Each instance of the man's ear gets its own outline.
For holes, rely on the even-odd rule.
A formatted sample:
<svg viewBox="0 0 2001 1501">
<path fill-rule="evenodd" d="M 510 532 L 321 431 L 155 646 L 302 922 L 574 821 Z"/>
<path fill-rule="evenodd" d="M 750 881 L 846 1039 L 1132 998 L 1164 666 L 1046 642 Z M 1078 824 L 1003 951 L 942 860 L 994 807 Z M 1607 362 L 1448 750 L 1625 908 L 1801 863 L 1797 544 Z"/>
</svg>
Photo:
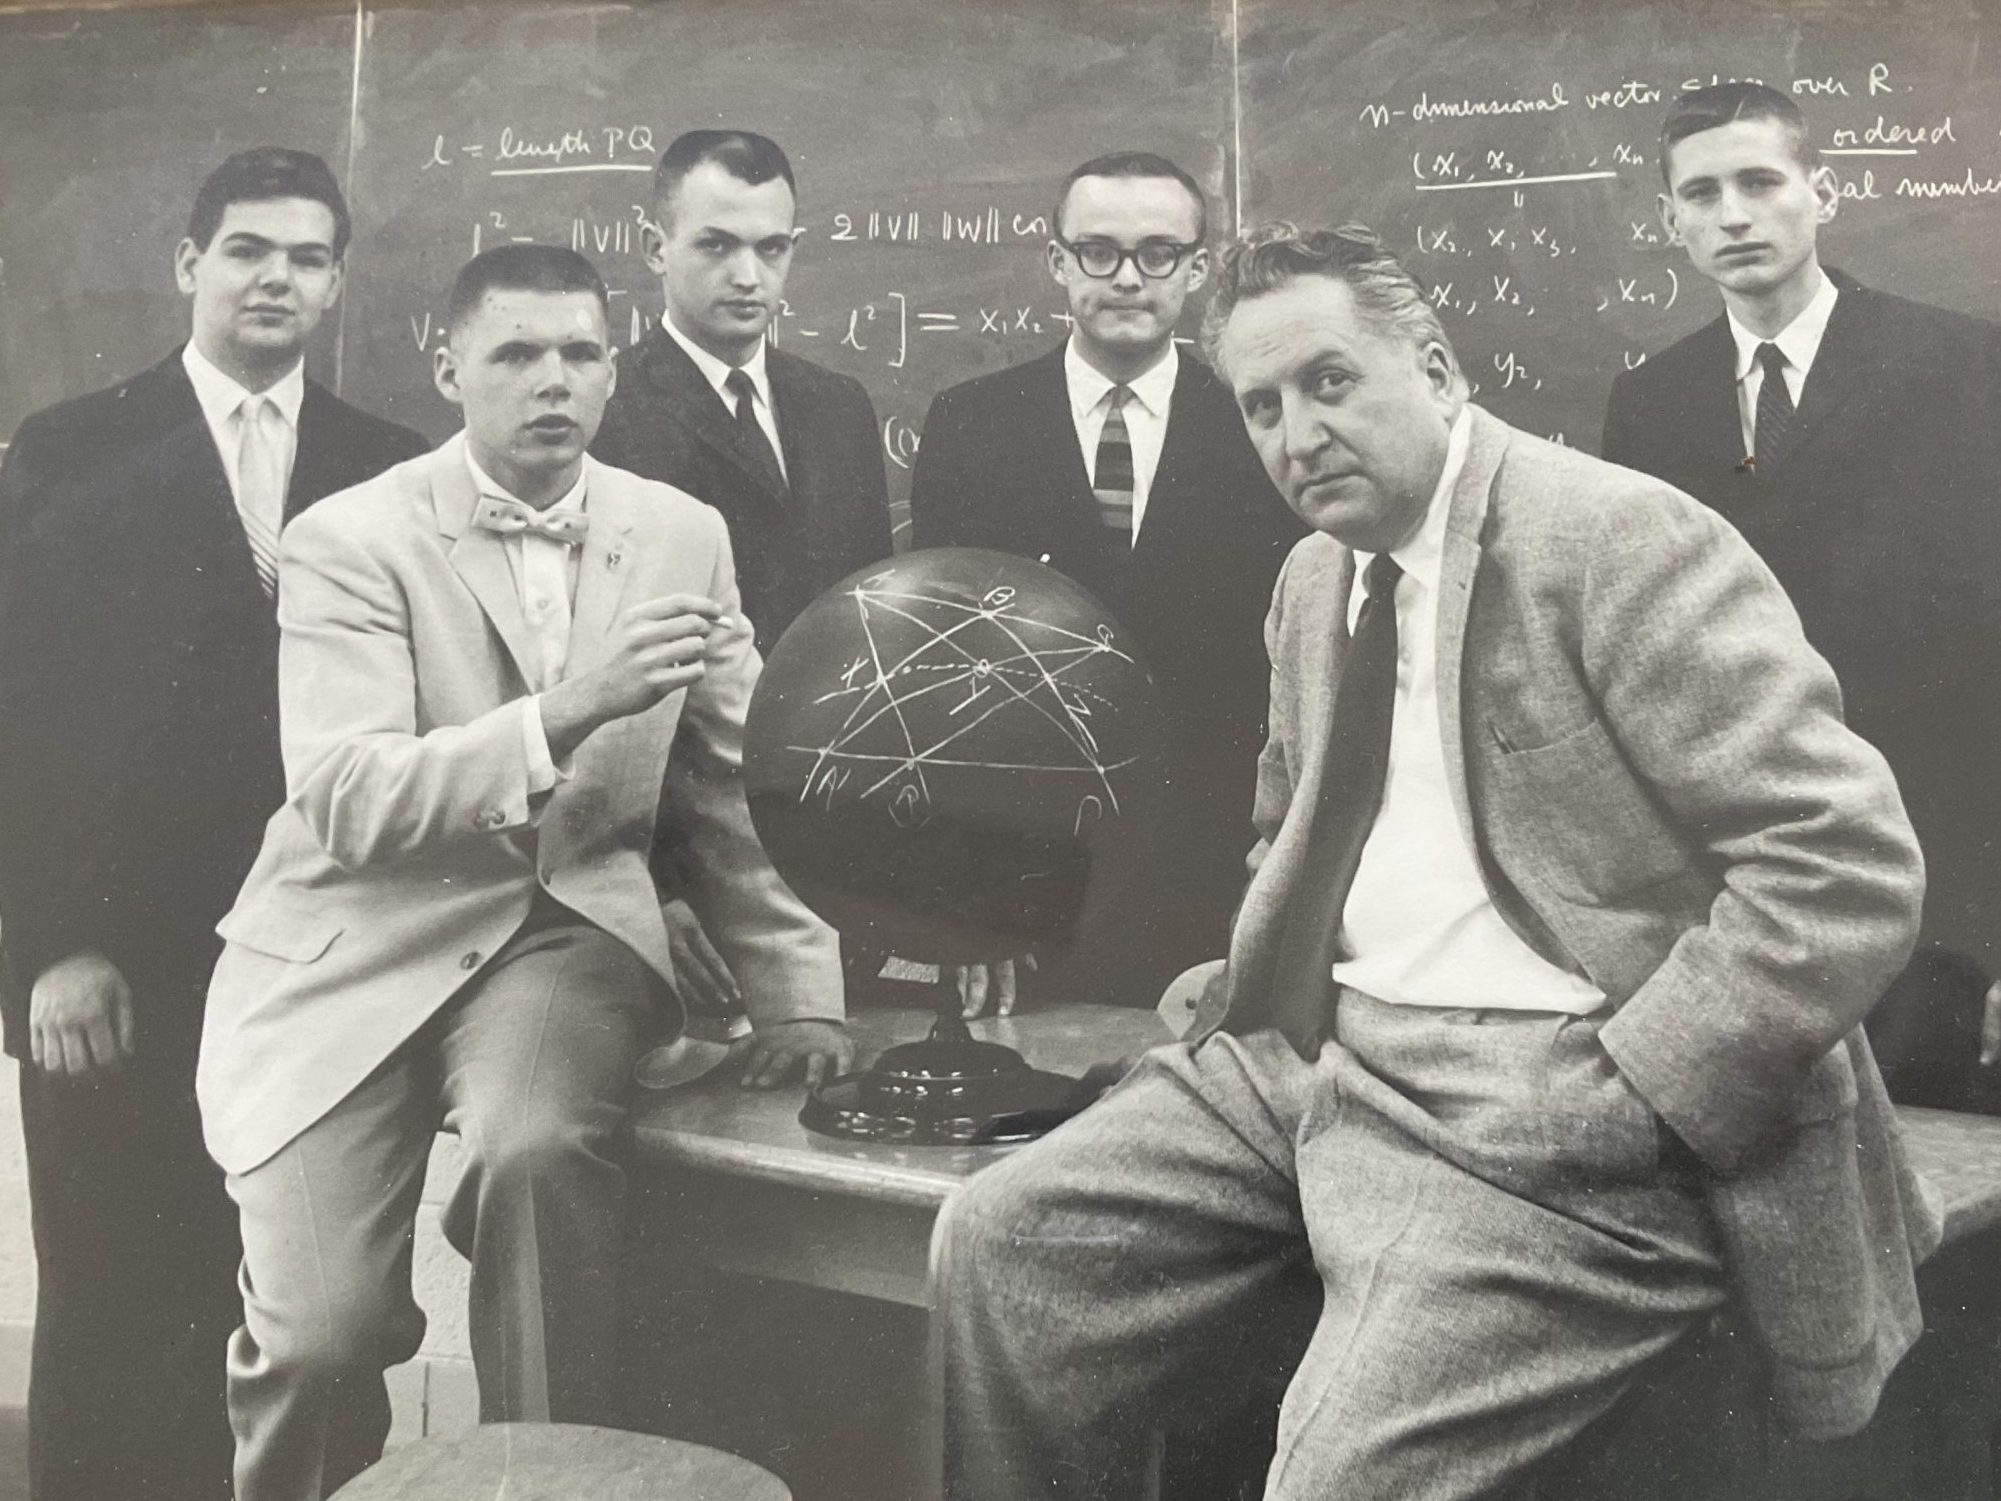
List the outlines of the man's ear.
<svg viewBox="0 0 2001 1501">
<path fill-rule="evenodd" d="M 1209 250 L 1205 247 L 1199 247 L 1191 253 L 1188 263 L 1188 291 L 1193 292 L 1201 288 L 1206 282 L 1211 264 Z"/>
<path fill-rule="evenodd" d="M 1679 226 L 1675 203 L 1670 193 L 1662 192 L 1657 197 L 1658 214 L 1669 243 L 1678 246 L 1685 244 Z"/>
<path fill-rule="evenodd" d="M 1809 182 L 1817 201 L 1817 222 L 1824 224 L 1831 221 L 1835 216 L 1840 199 L 1839 182 L 1832 168 L 1824 163 L 1810 173 Z"/>
<path fill-rule="evenodd" d="M 1060 285 L 1068 286 L 1070 278 L 1068 257 L 1062 246 L 1052 238 L 1046 245 L 1046 264 L 1050 275 Z"/>
<path fill-rule="evenodd" d="M 455 406 L 462 405 L 463 396 L 457 356 L 451 345 L 449 332 L 445 339 L 436 347 L 433 357 L 433 374 L 434 384 L 439 393 Z"/>
<path fill-rule="evenodd" d="M 658 276 L 665 274 L 665 236 L 663 231 L 650 217 L 642 220 L 640 242 L 642 257 L 648 269 Z"/>
<path fill-rule="evenodd" d="M 194 267 L 203 251 L 191 238 L 184 237 L 179 243 L 174 253 L 174 271 L 178 290 L 184 295 L 191 295 L 195 292 Z"/>
</svg>

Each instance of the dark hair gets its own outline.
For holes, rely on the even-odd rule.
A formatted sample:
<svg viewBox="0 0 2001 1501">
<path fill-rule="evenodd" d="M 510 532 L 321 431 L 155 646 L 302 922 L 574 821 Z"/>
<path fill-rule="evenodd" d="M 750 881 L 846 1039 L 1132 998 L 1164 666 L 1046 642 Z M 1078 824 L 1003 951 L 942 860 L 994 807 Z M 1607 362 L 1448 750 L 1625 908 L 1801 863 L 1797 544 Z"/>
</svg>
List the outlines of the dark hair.
<svg viewBox="0 0 2001 1501">
<path fill-rule="evenodd" d="M 1052 234 L 1062 234 L 1062 213 L 1071 190 L 1080 179 L 1087 177 L 1120 178 L 1161 178 L 1173 180 L 1185 189 L 1197 208 L 1197 242 L 1205 241 L 1207 233 L 1207 200 L 1202 188 L 1187 172 L 1166 157 L 1154 153 L 1126 151 L 1103 154 L 1073 169 L 1065 178 L 1059 192 L 1051 219 Z"/>
<path fill-rule="evenodd" d="M 657 164 L 653 176 L 654 205 L 663 216 L 672 194 L 688 174 L 705 163 L 717 163 L 732 177 L 753 187 L 780 178 L 796 196 L 797 188 L 788 159 L 777 143 L 760 134 L 739 130 L 704 129 L 685 132 L 670 143 Z"/>
<path fill-rule="evenodd" d="M 1812 144 L 1803 114 L 1788 96 L 1766 85 L 1753 82 L 1732 82 L 1686 91 L 1676 98 L 1663 121 L 1660 140 L 1660 166 L 1664 184 L 1671 189 L 1670 156 L 1674 145 L 1689 136 L 1737 121 L 1771 120 L 1779 124 L 1789 137 L 1796 160 L 1808 174 L 1821 167 L 1820 151 Z"/>
<path fill-rule="evenodd" d="M 326 206 L 334 218 L 333 254 L 337 260 L 343 255 L 351 233 L 350 213 L 338 184 L 324 160 L 313 153 L 263 145 L 234 153 L 207 176 L 196 194 L 186 234 L 198 249 L 206 250 L 231 203 L 296 198 L 318 202 Z"/>
<path fill-rule="evenodd" d="M 1400 335 L 1416 346 L 1435 342 L 1450 352 L 1451 344 L 1421 284 L 1408 273 L 1375 231 L 1359 224 L 1302 230 L 1290 223 L 1276 222 L 1255 228 L 1221 254 L 1202 328 L 1203 346 L 1212 358 L 1226 322 L 1237 303 L 1275 291 L 1301 276 L 1322 276 L 1346 283 L 1358 307 L 1383 331 Z"/>
<path fill-rule="evenodd" d="M 585 292 L 592 294 L 609 319 L 607 290 L 601 277 L 587 257 L 567 247 L 527 243 L 502 245 L 482 252 L 464 265 L 455 278 L 447 308 L 446 323 L 448 332 L 455 333 L 478 311 L 488 292 L 498 290 L 558 293 Z"/>
</svg>

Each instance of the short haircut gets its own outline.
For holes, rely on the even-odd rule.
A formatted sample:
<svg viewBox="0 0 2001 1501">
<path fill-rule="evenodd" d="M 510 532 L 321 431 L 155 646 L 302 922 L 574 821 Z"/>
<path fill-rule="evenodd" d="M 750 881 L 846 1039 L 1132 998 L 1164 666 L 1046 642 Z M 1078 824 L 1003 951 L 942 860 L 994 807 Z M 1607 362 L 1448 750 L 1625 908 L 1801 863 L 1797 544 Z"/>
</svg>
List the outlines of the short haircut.
<svg viewBox="0 0 2001 1501">
<path fill-rule="evenodd" d="M 577 251 L 561 246 L 526 243 L 512 243 L 484 251 L 465 264 L 455 278 L 447 308 L 446 325 L 448 333 L 456 334 L 480 308 L 489 292 L 498 290 L 555 293 L 592 293 L 609 321 L 608 295 L 605 283 L 590 261 Z"/>
<path fill-rule="evenodd" d="M 1321 276 L 1346 283 L 1359 309 L 1384 333 L 1404 338 L 1416 349 L 1435 342 L 1451 353 L 1452 346 L 1421 284 L 1408 273 L 1376 232 L 1359 224 L 1303 230 L 1290 223 L 1276 222 L 1255 228 L 1221 253 L 1202 329 L 1203 346 L 1212 359 L 1230 314 L 1240 302 L 1276 291 L 1302 276 Z"/>
<path fill-rule="evenodd" d="M 240 202 L 301 198 L 326 205 L 334 220 L 333 250 L 336 260 L 343 256 L 351 234 L 349 209 L 337 182 L 325 161 L 314 153 L 264 145 L 234 153 L 210 173 L 196 193 L 186 235 L 199 249 L 206 250 L 230 205 Z"/>
<path fill-rule="evenodd" d="M 1062 234 L 1062 213 L 1071 190 L 1080 179 L 1087 177 L 1135 179 L 1158 178 L 1174 180 L 1184 188 L 1197 208 L 1197 243 L 1206 241 L 1208 224 L 1207 199 L 1200 185 L 1183 169 L 1168 158 L 1154 153 L 1129 151 L 1104 154 L 1082 164 L 1068 173 L 1059 191 L 1051 221 L 1052 234 Z"/>
<path fill-rule="evenodd" d="M 680 184 L 697 167 L 710 162 L 721 167 L 732 177 L 752 187 L 781 178 L 796 197 L 797 189 L 790 164 L 783 150 L 770 138 L 753 132 L 731 129 L 704 129 L 682 133 L 664 151 L 653 173 L 653 196 L 656 209 L 663 212 Z"/>
<path fill-rule="evenodd" d="M 1820 152 L 1810 139 L 1808 127 L 1801 111 L 1789 96 L 1760 82 L 1731 82 L 1682 92 L 1670 107 L 1662 125 L 1659 154 L 1663 182 L 1671 191 L 1670 158 L 1674 145 L 1692 135 L 1738 121 L 1770 120 L 1779 124 L 1790 139 L 1795 157 L 1805 172 L 1811 173 L 1822 165 Z"/>
</svg>

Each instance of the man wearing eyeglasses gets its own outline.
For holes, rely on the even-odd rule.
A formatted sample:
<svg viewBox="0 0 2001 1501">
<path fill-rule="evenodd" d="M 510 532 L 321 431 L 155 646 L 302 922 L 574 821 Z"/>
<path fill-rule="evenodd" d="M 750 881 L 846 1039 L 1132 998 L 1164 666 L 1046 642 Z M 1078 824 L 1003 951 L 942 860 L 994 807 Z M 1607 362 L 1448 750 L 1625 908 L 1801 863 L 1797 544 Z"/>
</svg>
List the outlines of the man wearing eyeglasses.
<svg viewBox="0 0 2001 1501">
<path fill-rule="evenodd" d="M 1176 347 L 1175 332 L 1188 298 L 1208 276 L 1206 199 L 1196 181 L 1166 157 L 1134 151 L 1098 157 L 1069 173 L 1059 193 L 1046 255 L 1050 275 L 1067 293 L 1070 339 L 1035 359 L 944 391 L 929 410 L 914 473 L 911 506 L 914 546 L 966 545 L 1017 553 L 1046 563 L 1089 589 L 1135 634 L 1156 681 L 1168 730 L 1168 798 L 1145 869 L 1153 873 L 1064 954 L 1038 956 L 1037 989 L 1064 998 L 1152 1006 L 1175 973 L 1225 951 L 1229 916 L 1243 885 L 1256 757 L 1263 742 L 1267 673 L 1260 630 L 1278 567 L 1303 529 L 1266 478 L 1227 389 L 1208 368 Z M 967 968 L 959 979 L 968 1015 L 1014 1005 L 1018 964 Z"/>
</svg>

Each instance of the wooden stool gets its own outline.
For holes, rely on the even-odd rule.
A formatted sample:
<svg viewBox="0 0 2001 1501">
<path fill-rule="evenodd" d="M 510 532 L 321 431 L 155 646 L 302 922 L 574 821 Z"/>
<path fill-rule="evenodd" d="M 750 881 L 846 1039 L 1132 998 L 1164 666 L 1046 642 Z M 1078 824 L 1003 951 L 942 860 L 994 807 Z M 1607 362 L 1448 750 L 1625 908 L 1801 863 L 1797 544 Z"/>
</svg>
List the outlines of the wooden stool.
<svg viewBox="0 0 2001 1501">
<path fill-rule="evenodd" d="M 700 1445 L 625 1431 L 569 1424 L 488 1424 L 461 1435 L 421 1440 L 393 1453 L 340 1489 L 333 1501 L 483 1501 L 504 1495 L 508 1501 L 790 1501 L 790 1490 L 773 1475 L 748 1461 Z"/>
</svg>

